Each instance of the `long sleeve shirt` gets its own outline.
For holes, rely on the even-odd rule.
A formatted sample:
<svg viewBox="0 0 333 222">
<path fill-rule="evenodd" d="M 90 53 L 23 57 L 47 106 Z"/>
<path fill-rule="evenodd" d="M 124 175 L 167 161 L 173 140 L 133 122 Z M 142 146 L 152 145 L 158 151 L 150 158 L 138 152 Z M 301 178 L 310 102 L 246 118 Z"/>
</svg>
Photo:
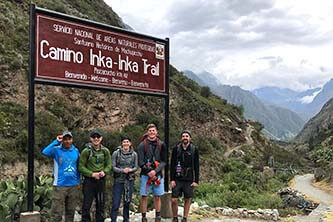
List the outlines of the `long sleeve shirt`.
<svg viewBox="0 0 333 222">
<path fill-rule="evenodd" d="M 82 174 L 83 176 L 88 177 L 92 177 L 92 173 L 97 172 L 103 171 L 106 175 L 107 174 L 111 171 L 111 157 L 109 149 L 103 146 L 101 146 L 101 148 L 97 150 L 93 148 L 91 144 L 89 144 L 82 152 L 80 157 L 79 164 L 79 170 Z"/>
<path fill-rule="evenodd" d="M 80 175 L 78 169 L 78 163 L 80 154 L 77 148 L 73 145 L 68 149 L 63 147 L 61 143 L 57 140 L 55 140 L 42 150 L 42 154 L 53 159 L 54 160 L 53 171 L 54 180 L 53 185 L 61 187 L 63 186 L 67 187 L 68 186 L 74 186 L 80 184 Z"/>
</svg>

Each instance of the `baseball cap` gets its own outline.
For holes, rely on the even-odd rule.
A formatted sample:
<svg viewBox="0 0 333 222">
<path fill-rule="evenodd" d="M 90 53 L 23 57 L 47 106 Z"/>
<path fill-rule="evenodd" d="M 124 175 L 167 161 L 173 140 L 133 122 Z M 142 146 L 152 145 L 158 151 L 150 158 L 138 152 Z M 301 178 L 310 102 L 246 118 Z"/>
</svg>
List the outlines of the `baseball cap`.
<svg viewBox="0 0 333 222">
<path fill-rule="evenodd" d="M 93 130 L 90 134 L 90 136 L 91 138 L 95 136 L 101 137 L 102 135 L 99 131 L 95 130 Z"/>
<path fill-rule="evenodd" d="M 73 137 L 72 133 L 69 131 L 67 130 L 63 132 L 62 137 L 67 137 L 65 136 Z"/>
<path fill-rule="evenodd" d="M 121 136 L 121 142 L 125 140 L 131 141 L 131 138 L 129 136 L 125 135 Z"/>
</svg>

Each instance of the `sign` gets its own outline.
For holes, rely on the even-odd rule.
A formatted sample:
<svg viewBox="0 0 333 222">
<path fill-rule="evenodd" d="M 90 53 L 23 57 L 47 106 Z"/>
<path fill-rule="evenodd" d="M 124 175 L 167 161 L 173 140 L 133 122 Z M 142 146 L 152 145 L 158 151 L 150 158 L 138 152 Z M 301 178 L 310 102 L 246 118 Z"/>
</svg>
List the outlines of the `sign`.
<svg viewBox="0 0 333 222">
<path fill-rule="evenodd" d="M 142 35 L 136 33 L 118 29 L 113 27 L 95 23 L 85 20 L 81 23 L 79 19 L 66 19 L 66 17 L 53 16 L 50 13 L 46 14 L 37 12 L 35 21 L 36 25 L 36 37 L 35 50 L 36 72 L 35 79 L 39 81 L 53 81 L 63 83 L 72 83 L 81 85 L 133 91 L 143 91 L 151 93 L 166 93 L 166 41 L 164 40 Z"/>
</svg>

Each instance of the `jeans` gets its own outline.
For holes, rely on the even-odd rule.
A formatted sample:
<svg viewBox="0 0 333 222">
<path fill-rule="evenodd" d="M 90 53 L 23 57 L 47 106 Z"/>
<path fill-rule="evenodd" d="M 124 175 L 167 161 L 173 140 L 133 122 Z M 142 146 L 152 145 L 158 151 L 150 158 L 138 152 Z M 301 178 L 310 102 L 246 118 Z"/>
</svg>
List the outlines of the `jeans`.
<svg viewBox="0 0 333 222">
<path fill-rule="evenodd" d="M 82 222 L 89 222 L 91 221 L 90 214 L 90 210 L 93 200 L 96 199 L 96 222 L 104 222 L 104 216 L 105 194 L 105 179 L 103 178 L 99 180 L 97 180 L 93 178 L 86 177 L 84 180 L 83 187 L 83 192 L 84 196 L 82 208 Z"/>
<path fill-rule="evenodd" d="M 112 198 L 111 221 L 113 222 L 115 222 L 117 221 L 118 209 L 119 209 L 122 197 L 124 198 L 125 192 L 125 186 L 126 182 L 124 183 L 116 183 L 116 181 L 113 185 Z M 124 201 L 123 208 L 123 216 L 124 222 L 129 222 L 129 213 L 130 203 L 132 199 L 133 189 L 134 184 L 134 180 L 128 180 L 128 197 L 129 197 L 127 201 Z"/>
</svg>

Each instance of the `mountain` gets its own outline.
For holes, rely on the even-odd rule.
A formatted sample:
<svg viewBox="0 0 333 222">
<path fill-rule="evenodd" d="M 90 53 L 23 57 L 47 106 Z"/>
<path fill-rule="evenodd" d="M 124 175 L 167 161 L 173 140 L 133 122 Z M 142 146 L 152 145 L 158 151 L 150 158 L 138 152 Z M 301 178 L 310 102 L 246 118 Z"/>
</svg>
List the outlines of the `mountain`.
<svg viewBox="0 0 333 222">
<path fill-rule="evenodd" d="M 295 112 L 301 116 L 304 120 L 308 120 L 319 112 L 323 105 L 331 98 L 333 98 L 333 81 L 331 78 L 324 86 L 320 88 L 309 89 L 305 91 L 298 92 L 288 89 L 283 89 L 276 87 L 265 87 L 253 90 L 252 92 L 259 98 L 266 103 L 273 104 L 287 108 Z"/>
<path fill-rule="evenodd" d="M 312 141 L 318 141 L 314 144 L 319 144 L 320 143 L 329 136 L 331 136 L 333 131 L 333 99 L 331 99 L 327 102 L 326 102 L 318 114 L 312 118 L 306 123 L 304 127 L 297 136 L 298 137 L 295 137 L 294 141 L 298 143 L 310 143 L 308 142 L 315 143 Z"/>
<path fill-rule="evenodd" d="M 333 79 L 331 79 L 323 86 L 320 92 L 316 95 L 311 103 L 307 104 L 306 110 L 311 113 L 313 114 L 317 114 L 322 108 L 324 104 L 326 104 L 329 99 L 333 98 Z"/>
<path fill-rule="evenodd" d="M 197 74 L 187 70 L 183 73 L 201 85 L 209 86 L 214 93 L 225 99 L 231 103 L 244 108 L 244 113 L 246 118 L 258 121 L 264 125 L 264 130 L 265 134 L 274 139 L 281 140 L 288 140 L 296 136 L 303 126 L 304 122 L 297 114 L 287 109 L 283 108 L 273 105 L 269 105 L 265 104 L 258 99 L 251 91 L 244 90 L 237 86 L 233 86 L 223 85 L 219 83 L 215 76 L 208 72 L 204 72 Z"/>
</svg>

